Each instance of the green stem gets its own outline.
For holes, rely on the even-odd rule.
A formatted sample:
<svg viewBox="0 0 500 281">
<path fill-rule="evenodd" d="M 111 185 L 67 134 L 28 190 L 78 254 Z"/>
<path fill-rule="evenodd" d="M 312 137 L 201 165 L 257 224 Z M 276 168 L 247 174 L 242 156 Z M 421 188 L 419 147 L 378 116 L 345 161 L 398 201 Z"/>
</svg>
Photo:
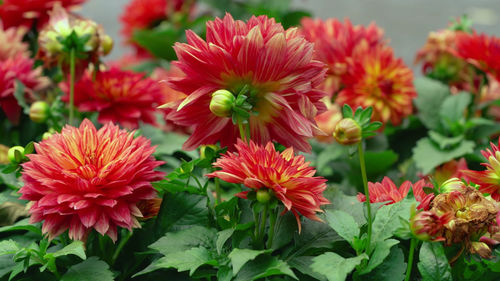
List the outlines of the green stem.
<svg viewBox="0 0 500 281">
<path fill-rule="evenodd" d="M 277 217 L 277 210 L 275 209 L 271 211 L 270 218 L 270 226 L 268 236 L 267 244 L 267 248 L 270 249 L 272 246 L 275 230 L 275 226 Z"/>
<path fill-rule="evenodd" d="M 418 243 L 417 239 L 413 238 L 411 238 L 409 254 L 408 259 L 406 274 L 405 281 L 409 281 L 410 280 L 413 262 L 414 254 L 416 246 L 417 242 Z"/>
<path fill-rule="evenodd" d="M 215 177 L 214 179 L 215 183 L 216 199 L 216 205 L 220 204 L 222 202 L 221 197 L 222 190 L 220 186 L 220 183 L 219 178 Z"/>
<path fill-rule="evenodd" d="M 267 222 L 267 218 L 268 208 L 269 208 L 268 204 L 265 204 L 264 209 L 261 214 L 261 218 L 260 222 L 258 241 L 261 248 L 264 248 L 264 239 L 265 227 Z"/>
<path fill-rule="evenodd" d="M 126 236 L 122 238 L 113 255 L 111 261 L 111 266 L 112 264 L 113 266 L 122 250 L 125 245 L 132 236 L 133 232 L 128 230 Z"/>
<path fill-rule="evenodd" d="M 244 141 L 246 142 L 247 140 L 245 128 L 242 121 L 238 119 L 238 127 L 240 135 L 240 138 Z"/>
<path fill-rule="evenodd" d="M 73 47 L 70 52 L 70 89 L 69 110 L 69 124 L 71 125 L 73 124 L 74 112 L 74 97 L 75 77 L 75 50 Z"/>
<path fill-rule="evenodd" d="M 366 251 L 366 252 L 370 252 L 370 248 L 372 232 L 372 220 L 371 209 L 370 196 L 367 181 L 366 168 L 364 154 L 362 141 L 358 143 L 358 150 L 360 165 L 362 176 L 364 188 L 364 192 L 366 197 L 367 217 L 368 216 L 367 220 L 368 224 Z"/>
</svg>

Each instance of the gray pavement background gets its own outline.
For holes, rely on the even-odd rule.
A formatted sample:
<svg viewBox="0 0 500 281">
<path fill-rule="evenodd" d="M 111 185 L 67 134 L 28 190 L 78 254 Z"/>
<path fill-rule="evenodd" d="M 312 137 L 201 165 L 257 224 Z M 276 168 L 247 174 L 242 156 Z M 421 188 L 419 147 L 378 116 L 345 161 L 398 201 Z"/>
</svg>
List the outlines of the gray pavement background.
<svg viewBox="0 0 500 281">
<path fill-rule="evenodd" d="M 331 17 L 342 19 L 346 17 L 350 18 L 353 24 L 368 24 L 373 21 L 379 26 L 385 30 L 386 37 L 390 38 L 390 44 L 395 50 L 396 55 L 401 56 L 408 65 L 412 65 L 413 59 L 416 52 L 424 43 L 429 32 L 445 27 L 449 19 L 466 14 L 473 20 L 475 28 L 479 31 L 500 36 L 500 0 L 336 0 L 292 0 L 293 7 L 306 9 L 312 12 L 314 16 L 325 19 Z M 90 0 L 82 7 L 81 14 L 92 19 L 103 25 L 106 31 L 116 42 L 115 47 L 108 59 L 116 59 L 127 52 L 126 48 L 121 44 L 122 39 L 119 35 L 120 25 L 118 19 L 124 7 L 130 0 Z"/>
</svg>

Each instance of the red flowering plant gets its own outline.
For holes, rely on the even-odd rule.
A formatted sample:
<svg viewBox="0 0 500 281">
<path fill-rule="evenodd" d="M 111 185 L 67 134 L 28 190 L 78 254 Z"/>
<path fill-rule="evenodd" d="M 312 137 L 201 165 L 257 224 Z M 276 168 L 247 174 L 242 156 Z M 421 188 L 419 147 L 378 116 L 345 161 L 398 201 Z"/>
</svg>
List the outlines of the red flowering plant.
<svg viewBox="0 0 500 281">
<path fill-rule="evenodd" d="M 384 36 L 383 21 L 364 26 L 351 19 L 318 19 L 285 1 L 129 0 L 120 17 L 122 41 L 130 51 L 113 62 L 102 58 L 112 50 L 113 41 L 101 25 L 77 13 L 75 8 L 86 1 L 0 1 L 0 205 L 0 280 L 185 280 L 498 280 L 500 231 L 499 150 L 496 140 L 480 153 L 485 145 L 498 137 L 499 57 L 498 38 L 473 29 L 467 17 L 452 22 L 447 29 L 432 33 L 417 54 L 416 63 L 422 64 L 422 77 L 413 72 L 394 38 Z"/>
</svg>

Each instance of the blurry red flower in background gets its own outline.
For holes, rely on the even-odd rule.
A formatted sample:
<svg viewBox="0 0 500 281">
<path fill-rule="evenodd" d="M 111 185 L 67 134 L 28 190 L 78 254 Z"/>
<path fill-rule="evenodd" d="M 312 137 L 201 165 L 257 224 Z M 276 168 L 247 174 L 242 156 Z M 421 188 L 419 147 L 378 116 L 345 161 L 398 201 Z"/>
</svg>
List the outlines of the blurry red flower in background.
<svg viewBox="0 0 500 281">
<path fill-rule="evenodd" d="M 185 93 L 187 97 L 173 106 L 174 110 L 168 115 L 169 119 L 180 125 L 194 127 L 194 132 L 184 145 L 184 149 L 194 149 L 200 145 L 220 143 L 222 147 L 233 147 L 239 134 L 230 117 L 219 117 L 213 114 L 209 108 L 212 93 L 222 88 L 236 95 L 245 87 L 251 93 L 248 100 L 252 108 L 248 119 L 251 137 L 257 144 L 264 144 L 270 141 L 276 141 L 286 146 L 295 148 L 302 151 L 307 151 L 311 149 L 307 139 L 317 134 L 321 134 L 314 121 L 314 117 L 325 109 L 325 105 L 320 100 L 325 94 L 317 88 L 324 78 L 324 64 L 313 59 L 313 44 L 301 37 L 295 28 L 284 30 L 282 26 L 266 16 L 253 17 L 246 22 L 235 20 L 228 14 L 223 18 L 207 22 L 206 42 L 189 29 L 186 33 L 188 44 L 176 43 L 175 48 L 178 58 L 173 64 L 183 71 L 183 75 L 170 78 L 170 85 L 175 90 Z"/>
<path fill-rule="evenodd" d="M 330 100 L 326 98 L 325 103 L 327 109 L 326 111 L 316 116 L 315 120 L 318 126 L 326 135 L 320 135 L 316 136 L 316 139 L 321 142 L 330 143 L 334 141 L 333 134 L 335 130 L 337 124 L 343 117 L 342 112 L 340 106 L 334 103 L 330 102 Z"/>
<path fill-rule="evenodd" d="M 28 100 L 32 96 L 34 91 L 38 91 L 47 87 L 50 82 L 47 78 L 42 76 L 42 68 L 40 67 L 33 69 L 34 61 L 28 57 L 21 53 L 4 61 L 0 61 L 0 106 L 3 110 L 8 118 L 12 123 L 17 124 L 22 110 L 17 101 L 14 95 L 20 85 L 15 82 L 18 81 L 23 84 L 23 90 Z"/>
<path fill-rule="evenodd" d="M 140 226 L 136 218 L 143 216 L 136 204 L 141 201 L 154 198 L 156 193 L 150 182 L 162 179 L 163 173 L 153 170 L 163 162 L 157 161 L 151 156 L 155 149 L 146 138 L 141 136 L 134 138 L 133 134 L 108 123 L 98 131 L 87 118 L 78 128 L 67 126 L 59 133 L 35 145 L 37 154 L 29 154 L 30 161 L 24 164 L 23 179 L 25 184 L 20 190 L 21 198 L 34 202 L 30 209 L 32 223 L 43 221 L 42 231 L 49 234 L 51 239 L 68 229 L 70 239 L 85 240 L 88 233 L 93 229 L 104 235 L 108 235 L 114 242 L 117 238 L 117 227 L 131 228 Z"/>
<path fill-rule="evenodd" d="M 500 81 L 500 38 L 493 36 L 489 36 L 485 34 L 479 34 L 475 33 L 471 34 L 461 33 L 456 35 L 456 55 L 466 60 L 481 70 L 494 76 Z"/>
<path fill-rule="evenodd" d="M 295 216 L 300 230 L 301 229 L 299 214 L 316 221 L 321 221 L 315 212 L 322 212 L 319 206 L 330 203 L 322 194 L 326 187 L 326 179 L 314 175 L 316 171 L 309 164 L 302 155 L 296 156 L 294 154 L 293 148 L 289 148 L 280 153 L 274 149 L 274 145 L 270 142 L 265 146 L 257 145 L 252 141 L 248 144 L 238 139 L 236 146 L 237 153 L 233 153 L 229 152 L 217 160 L 214 166 L 223 169 L 207 175 L 209 177 L 217 177 L 227 182 L 242 184 L 256 191 L 260 189 L 271 190 L 273 195 L 286 206 L 284 212 L 291 211 Z M 248 191 L 240 193 L 236 195 L 245 199 Z"/>
<path fill-rule="evenodd" d="M 87 72 L 75 85 L 75 106 L 81 111 L 87 112 L 96 111 L 99 113 L 98 119 L 99 123 L 116 122 L 127 128 L 137 128 L 140 121 L 150 124 L 156 125 L 156 108 L 164 99 L 161 88 L 158 82 L 149 78 L 144 78 L 143 74 L 120 70 L 117 68 L 112 68 L 106 71 L 101 71 L 96 74 L 95 80 L 92 79 L 91 74 Z M 68 94 L 62 99 L 66 101 L 69 99 L 69 86 L 67 82 L 61 85 L 63 90 Z"/>
<path fill-rule="evenodd" d="M 500 202 L 500 150 L 498 146 L 493 143 L 490 143 L 491 149 L 486 149 L 481 151 L 482 155 L 487 159 L 488 163 L 481 163 L 487 170 L 481 171 L 466 170 L 462 171 L 471 181 L 479 185 L 479 191 L 483 193 L 489 193 L 493 199 Z"/>
<path fill-rule="evenodd" d="M 0 22 L 0 61 L 4 61 L 10 58 L 12 58 L 19 54 L 24 56 L 29 57 L 28 44 L 22 41 L 24 36 L 26 32 L 26 28 L 18 28 L 14 27 L 3 29 L 3 28 Z"/>
<path fill-rule="evenodd" d="M 369 106 L 373 106 L 373 120 L 380 121 L 384 123 L 390 121 L 394 125 L 399 125 L 403 119 L 413 112 L 412 101 L 417 95 L 413 85 L 413 73 L 404 63 L 401 58 L 395 58 L 392 48 L 385 46 L 379 46 L 372 48 L 367 44 L 362 44 L 353 56 L 353 66 L 349 70 L 342 78 L 344 87 L 335 100 L 337 104 L 347 104 L 354 108 L 361 107 L 365 108 Z"/>
<path fill-rule="evenodd" d="M 34 22 L 40 27 L 44 25 L 49 20 L 48 12 L 53 9 L 54 5 L 59 2 L 63 8 L 70 9 L 84 3 L 87 0 L 3 0 L 0 6 L 0 20 L 6 28 L 14 26 L 24 26 L 30 28 Z"/>
<path fill-rule="evenodd" d="M 349 19 L 346 19 L 342 22 L 336 19 L 328 19 L 324 21 L 320 19 L 303 18 L 301 22 L 302 27 L 301 32 L 308 40 L 314 43 L 315 53 L 315 58 L 327 64 L 329 68 L 327 76 L 321 87 L 327 94 L 330 97 L 338 92 L 342 86 L 341 76 L 347 72 L 352 62 L 352 56 L 357 46 L 363 42 L 371 48 L 385 43 L 383 39 L 383 30 L 373 23 L 366 27 L 359 25 L 353 26 Z"/>
</svg>

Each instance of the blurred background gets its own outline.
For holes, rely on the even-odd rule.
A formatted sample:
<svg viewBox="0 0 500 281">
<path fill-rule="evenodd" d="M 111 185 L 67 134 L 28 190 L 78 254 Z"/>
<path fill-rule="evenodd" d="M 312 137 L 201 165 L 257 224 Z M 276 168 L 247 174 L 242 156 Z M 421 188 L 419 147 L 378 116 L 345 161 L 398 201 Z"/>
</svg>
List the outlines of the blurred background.
<svg viewBox="0 0 500 281">
<path fill-rule="evenodd" d="M 348 17 L 355 24 L 368 24 L 374 21 L 379 26 L 385 30 L 385 34 L 390 40 L 390 44 L 394 49 L 397 56 L 401 56 L 409 66 L 413 66 L 413 59 L 418 49 L 425 43 L 428 33 L 446 27 L 449 20 L 467 14 L 473 23 L 473 27 L 480 32 L 485 32 L 492 35 L 500 35 L 500 0 L 422 0 L 416 1 L 406 0 L 292 0 L 292 8 L 309 10 L 315 17 L 326 18 L 335 17 L 341 19 Z M 81 11 L 82 15 L 91 18 L 102 25 L 108 34 L 112 36 L 115 42 L 115 47 L 108 59 L 115 59 L 120 57 L 128 51 L 122 44 L 123 39 L 119 35 L 120 25 L 118 19 L 129 0 L 114 0 L 110 1 L 90 0 L 83 6 Z"/>
</svg>

